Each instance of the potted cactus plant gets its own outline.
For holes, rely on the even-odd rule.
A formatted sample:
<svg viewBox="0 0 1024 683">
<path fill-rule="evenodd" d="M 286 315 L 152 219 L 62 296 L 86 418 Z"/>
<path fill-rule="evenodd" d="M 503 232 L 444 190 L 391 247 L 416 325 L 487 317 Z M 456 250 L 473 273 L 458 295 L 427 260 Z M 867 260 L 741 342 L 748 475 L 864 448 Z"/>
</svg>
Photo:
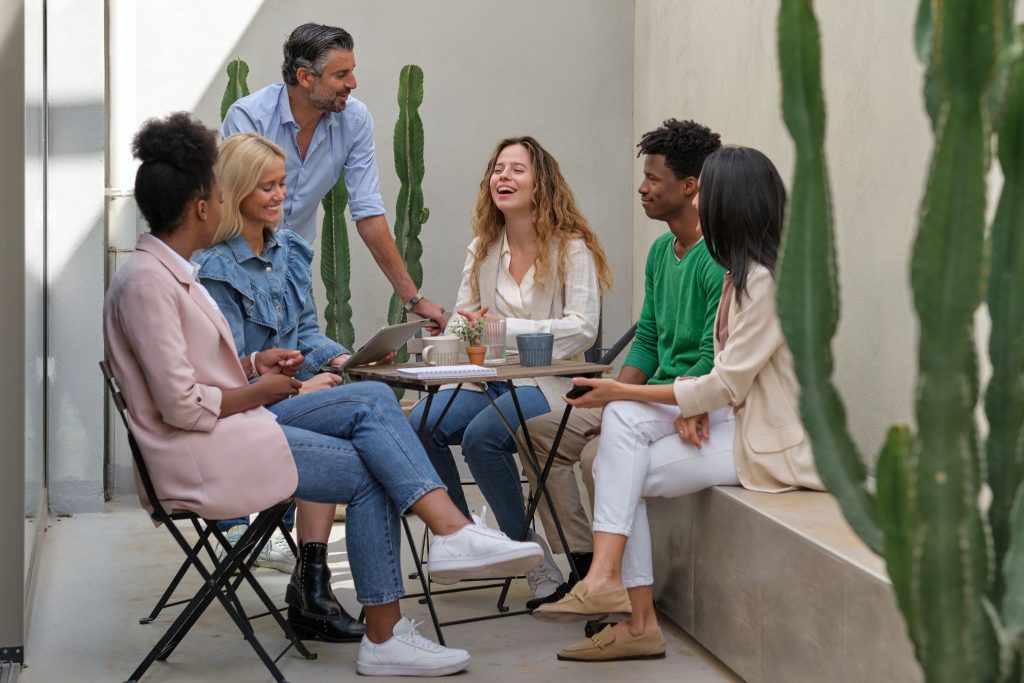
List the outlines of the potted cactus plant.
<svg viewBox="0 0 1024 683">
<path fill-rule="evenodd" d="M 486 347 L 480 341 L 484 328 L 485 323 L 482 319 L 475 322 L 471 322 L 463 316 L 456 316 L 450 326 L 450 332 L 465 342 L 467 355 L 471 364 L 483 366 L 486 352 Z"/>
</svg>

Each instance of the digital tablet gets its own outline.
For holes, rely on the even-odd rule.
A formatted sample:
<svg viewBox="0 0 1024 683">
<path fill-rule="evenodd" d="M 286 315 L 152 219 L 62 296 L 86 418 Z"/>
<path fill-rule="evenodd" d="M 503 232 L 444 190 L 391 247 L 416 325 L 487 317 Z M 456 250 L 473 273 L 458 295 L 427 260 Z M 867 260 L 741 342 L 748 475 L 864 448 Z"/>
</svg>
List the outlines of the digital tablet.
<svg viewBox="0 0 1024 683">
<path fill-rule="evenodd" d="M 428 319 L 423 319 L 384 327 L 379 330 L 360 348 L 355 352 L 340 366 L 324 366 L 323 371 L 342 372 L 350 367 L 368 364 L 381 358 L 388 353 L 399 349 L 421 329 L 432 322 Z"/>
</svg>

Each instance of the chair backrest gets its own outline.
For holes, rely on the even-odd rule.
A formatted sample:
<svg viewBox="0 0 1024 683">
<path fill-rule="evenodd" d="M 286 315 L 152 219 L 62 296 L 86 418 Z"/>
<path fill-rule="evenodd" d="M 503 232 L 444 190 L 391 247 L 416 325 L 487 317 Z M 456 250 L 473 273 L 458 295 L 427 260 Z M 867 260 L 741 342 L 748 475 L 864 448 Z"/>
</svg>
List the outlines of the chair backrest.
<svg viewBox="0 0 1024 683">
<path fill-rule="evenodd" d="M 126 402 L 112 373 L 109 361 L 103 360 L 99 364 L 102 373 L 108 390 L 121 418 L 126 430 L 133 461 L 144 489 L 147 498 L 154 511 L 153 517 L 162 520 L 169 518 L 157 495 L 137 441 L 134 437 L 127 418 L 128 410 Z"/>
<path fill-rule="evenodd" d="M 618 339 L 600 358 L 597 362 L 601 364 L 609 365 L 613 363 L 622 350 L 630 343 L 635 335 L 638 323 L 634 323 L 629 330 Z"/>
</svg>

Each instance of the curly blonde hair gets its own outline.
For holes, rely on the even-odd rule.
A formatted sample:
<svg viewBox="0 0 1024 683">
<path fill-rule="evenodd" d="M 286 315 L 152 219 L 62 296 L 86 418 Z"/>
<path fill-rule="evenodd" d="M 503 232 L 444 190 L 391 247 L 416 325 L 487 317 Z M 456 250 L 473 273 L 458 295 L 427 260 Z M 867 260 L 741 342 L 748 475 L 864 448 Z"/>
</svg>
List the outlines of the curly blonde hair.
<svg viewBox="0 0 1024 683">
<path fill-rule="evenodd" d="M 229 137 L 220 144 L 219 153 L 214 172 L 224 196 L 224 202 L 221 223 L 215 235 L 213 244 L 217 244 L 240 234 L 243 228 L 243 222 L 240 210 L 241 203 L 256 187 L 261 177 L 275 160 L 285 161 L 285 155 L 282 149 L 271 141 L 255 133 L 239 133 Z M 278 225 L 269 225 L 270 229 L 276 229 Z"/>
<path fill-rule="evenodd" d="M 534 180 L 531 218 L 537 233 L 539 255 L 535 265 L 535 282 L 542 286 L 551 275 L 546 255 L 553 240 L 558 240 L 557 281 L 563 283 L 567 248 L 572 239 L 582 239 L 595 258 L 599 284 L 602 292 L 609 290 L 612 284 L 612 273 L 605 253 L 596 235 L 579 209 L 572 191 L 563 177 L 558 162 L 534 137 L 524 136 L 503 139 L 497 145 L 487 165 L 481 181 L 472 221 L 473 233 L 477 240 L 470 278 L 470 287 L 479 299 L 479 269 L 490 248 L 502 239 L 505 225 L 504 215 L 493 202 L 490 191 L 490 180 L 499 155 L 508 146 L 521 145 L 529 152 Z"/>
</svg>

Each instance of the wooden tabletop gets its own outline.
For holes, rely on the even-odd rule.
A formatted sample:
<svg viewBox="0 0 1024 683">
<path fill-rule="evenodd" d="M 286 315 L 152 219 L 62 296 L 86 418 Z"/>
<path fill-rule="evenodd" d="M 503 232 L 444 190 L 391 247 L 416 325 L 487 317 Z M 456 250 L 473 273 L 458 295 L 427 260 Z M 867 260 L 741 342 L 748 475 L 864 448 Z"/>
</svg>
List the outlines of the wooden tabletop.
<svg viewBox="0 0 1024 683">
<path fill-rule="evenodd" d="M 398 384 L 415 385 L 426 387 L 468 382 L 502 381 L 543 377 L 571 377 L 608 372 L 613 366 L 603 364 L 569 361 L 554 361 L 548 366 L 523 366 L 516 360 L 509 359 L 505 364 L 492 366 L 497 372 L 497 376 L 467 378 L 419 379 L 403 376 L 398 373 L 398 368 L 427 367 L 425 363 L 410 363 L 399 365 L 362 366 L 345 370 L 348 374 L 357 380 L 377 380 L 394 385 Z"/>
</svg>

